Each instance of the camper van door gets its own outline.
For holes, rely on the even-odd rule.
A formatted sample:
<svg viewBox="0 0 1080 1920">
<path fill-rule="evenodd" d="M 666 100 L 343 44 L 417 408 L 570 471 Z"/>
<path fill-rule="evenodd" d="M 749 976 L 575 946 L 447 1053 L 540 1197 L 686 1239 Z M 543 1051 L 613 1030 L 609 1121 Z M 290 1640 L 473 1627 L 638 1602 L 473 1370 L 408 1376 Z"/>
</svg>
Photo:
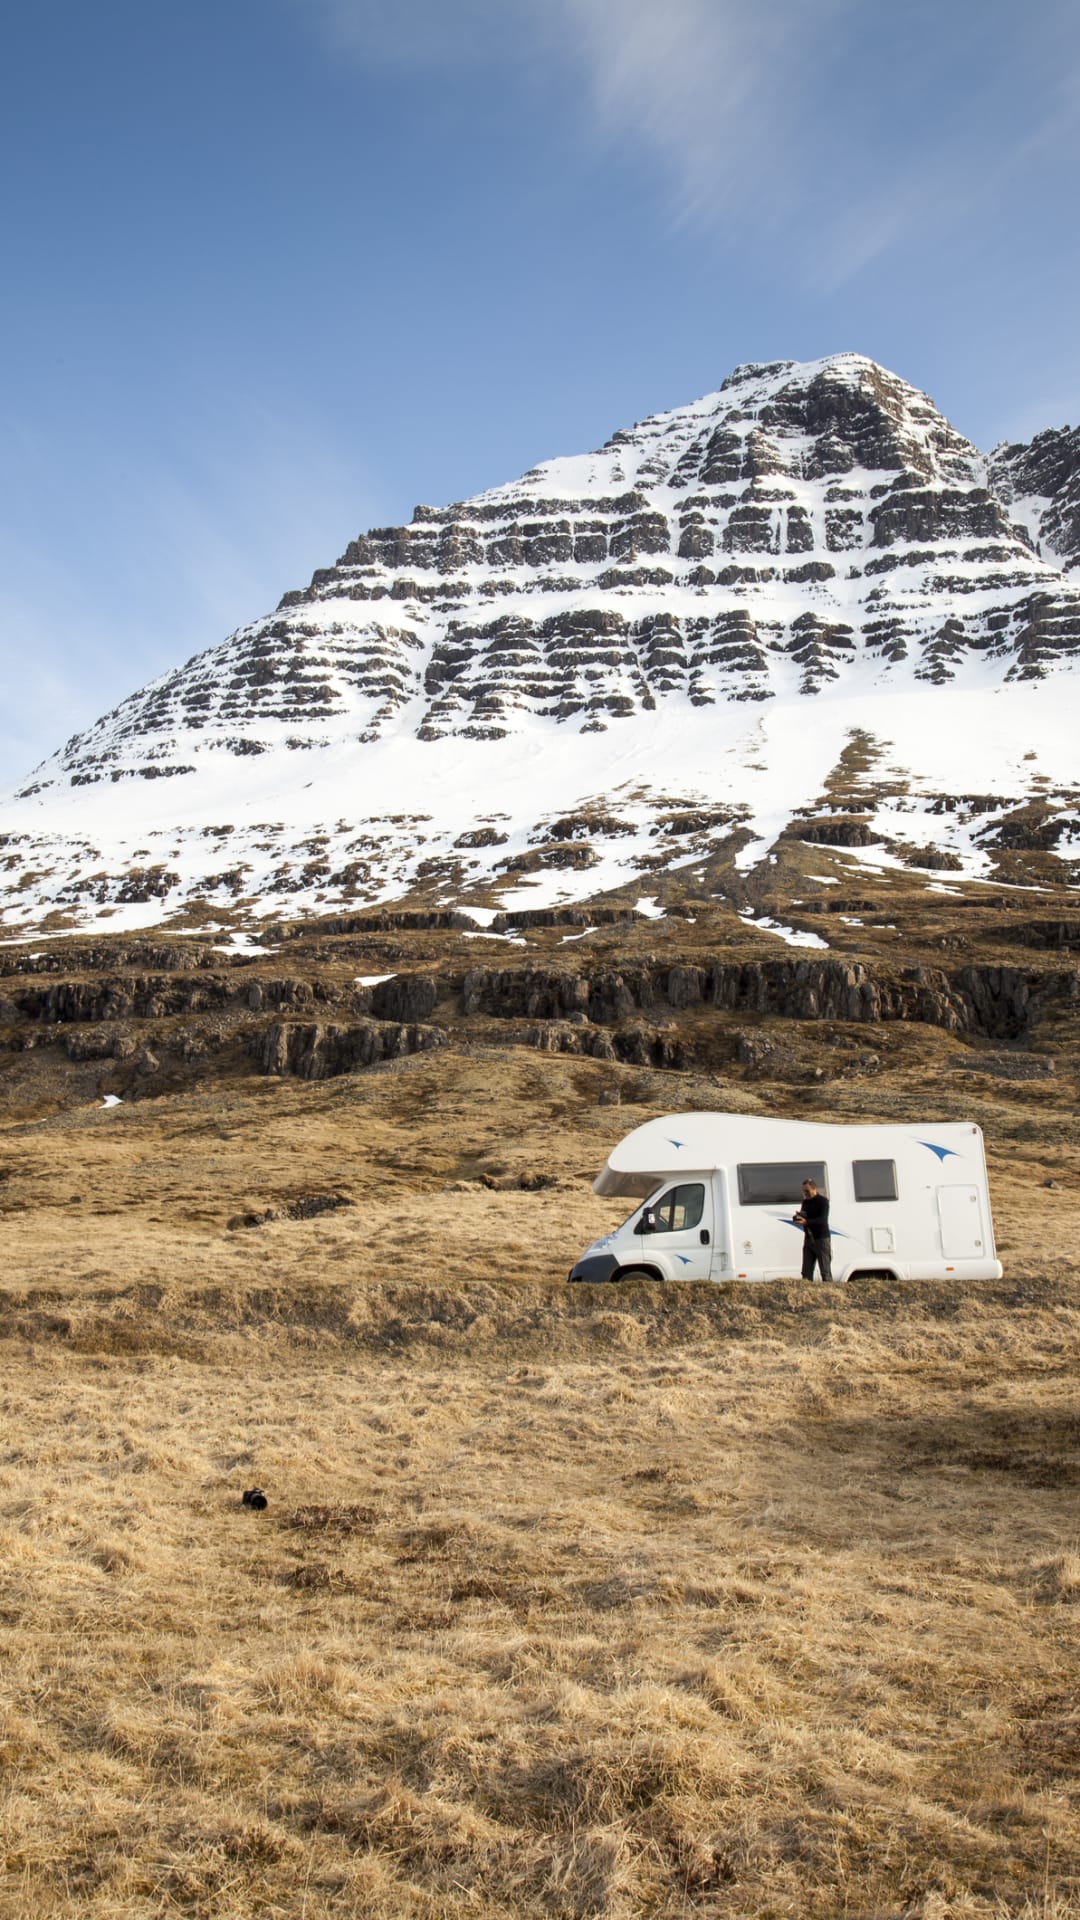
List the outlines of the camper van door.
<svg viewBox="0 0 1080 1920">
<path fill-rule="evenodd" d="M 985 1231 L 981 1220 L 978 1189 L 972 1185 L 952 1185 L 937 1187 L 937 1198 L 943 1255 L 950 1258 L 979 1259 L 985 1255 Z"/>
<path fill-rule="evenodd" d="M 672 1279 L 702 1280 L 710 1278 L 713 1255 L 713 1226 L 712 1182 L 703 1175 L 668 1186 L 643 1209 L 638 1221 L 637 1243 L 644 1263 L 658 1262 Z"/>
</svg>

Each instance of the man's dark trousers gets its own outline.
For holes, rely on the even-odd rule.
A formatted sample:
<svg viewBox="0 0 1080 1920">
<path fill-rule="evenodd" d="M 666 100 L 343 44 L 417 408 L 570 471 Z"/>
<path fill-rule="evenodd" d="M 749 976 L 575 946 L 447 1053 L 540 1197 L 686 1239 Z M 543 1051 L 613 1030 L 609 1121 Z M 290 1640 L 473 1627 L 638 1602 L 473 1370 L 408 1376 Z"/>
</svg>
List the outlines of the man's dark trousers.
<svg viewBox="0 0 1080 1920">
<path fill-rule="evenodd" d="M 819 1269 L 820 1281 L 828 1283 L 832 1283 L 831 1256 L 831 1241 L 827 1232 L 819 1239 L 809 1233 L 804 1234 L 802 1265 L 802 1278 L 809 1281 L 814 1278 L 815 1262 Z"/>
</svg>

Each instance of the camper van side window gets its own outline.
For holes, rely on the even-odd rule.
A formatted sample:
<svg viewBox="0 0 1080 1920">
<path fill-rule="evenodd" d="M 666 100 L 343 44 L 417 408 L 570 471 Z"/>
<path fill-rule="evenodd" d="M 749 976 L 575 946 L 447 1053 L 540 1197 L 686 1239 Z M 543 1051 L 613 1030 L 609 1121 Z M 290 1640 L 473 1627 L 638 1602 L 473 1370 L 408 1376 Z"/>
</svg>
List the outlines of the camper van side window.
<svg viewBox="0 0 1080 1920">
<path fill-rule="evenodd" d="M 822 1194 L 829 1194 L 827 1172 L 824 1163 L 801 1161 L 785 1163 L 739 1164 L 738 1169 L 739 1200 L 742 1205 L 785 1205 L 802 1201 L 802 1181 L 812 1179 Z"/>
<path fill-rule="evenodd" d="M 687 1230 L 697 1226 L 701 1220 L 704 1208 L 704 1185 L 695 1183 L 678 1186 L 664 1194 L 659 1203 L 653 1208 L 654 1230 L 662 1232 Z"/>
<path fill-rule="evenodd" d="M 853 1161 L 854 1196 L 856 1201 L 895 1201 L 898 1197 L 897 1179 L 895 1162 L 891 1160 L 866 1159 Z"/>
</svg>

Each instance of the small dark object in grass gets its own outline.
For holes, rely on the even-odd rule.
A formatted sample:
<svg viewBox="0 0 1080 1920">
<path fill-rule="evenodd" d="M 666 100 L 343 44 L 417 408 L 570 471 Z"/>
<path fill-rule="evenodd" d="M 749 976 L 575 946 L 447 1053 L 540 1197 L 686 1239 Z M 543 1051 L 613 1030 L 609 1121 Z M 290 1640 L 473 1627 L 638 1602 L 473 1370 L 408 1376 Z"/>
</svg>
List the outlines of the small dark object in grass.
<svg viewBox="0 0 1080 1920">
<path fill-rule="evenodd" d="M 265 1510 L 269 1504 L 266 1496 L 261 1489 L 254 1488 L 243 1492 L 242 1499 L 242 1504 L 260 1511 Z"/>
</svg>

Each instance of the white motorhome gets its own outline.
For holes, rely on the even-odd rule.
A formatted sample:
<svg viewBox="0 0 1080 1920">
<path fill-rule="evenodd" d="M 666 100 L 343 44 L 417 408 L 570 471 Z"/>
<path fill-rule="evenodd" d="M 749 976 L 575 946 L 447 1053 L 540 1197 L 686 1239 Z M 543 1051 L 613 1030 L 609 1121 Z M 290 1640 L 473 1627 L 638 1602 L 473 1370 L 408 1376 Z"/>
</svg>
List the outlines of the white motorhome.
<svg viewBox="0 0 1080 1920">
<path fill-rule="evenodd" d="M 916 1280 L 945 1278 L 998 1279 L 1004 1271 L 996 1258 L 982 1132 L 975 1124 L 880 1125 L 830 1124 L 704 1111 L 658 1118 L 639 1126 L 615 1147 L 592 1187 L 599 1196 L 634 1195 L 639 1203 L 623 1224 L 587 1248 L 568 1276 L 571 1281 L 598 1282 L 635 1278 L 658 1280 L 766 1281 L 799 1275 L 803 1232 L 794 1222 L 807 1177 L 829 1198 L 833 1275 L 839 1281 L 876 1276 Z"/>
</svg>

